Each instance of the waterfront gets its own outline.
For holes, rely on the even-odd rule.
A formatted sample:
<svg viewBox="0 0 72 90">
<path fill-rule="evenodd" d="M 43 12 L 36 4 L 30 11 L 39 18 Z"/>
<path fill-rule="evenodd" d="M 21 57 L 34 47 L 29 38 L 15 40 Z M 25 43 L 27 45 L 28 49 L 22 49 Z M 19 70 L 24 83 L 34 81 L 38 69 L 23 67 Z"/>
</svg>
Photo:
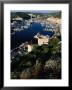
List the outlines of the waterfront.
<svg viewBox="0 0 72 90">
<path fill-rule="evenodd" d="M 19 32 L 15 32 L 15 33 L 11 35 L 11 49 L 13 49 L 17 47 L 21 44 L 27 41 L 29 41 L 33 39 L 34 35 L 35 35 L 39 32 L 44 35 L 49 35 L 50 37 L 55 33 L 51 31 L 44 31 L 45 25 L 43 28 L 40 23 L 32 23 L 31 27 L 27 29 L 23 30 Z"/>
<path fill-rule="evenodd" d="M 44 11 L 41 11 L 41 13 L 38 12 L 38 10 L 36 14 L 34 10 L 32 14 L 32 12 L 12 12 L 11 15 L 11 79 L 61 79 L 61 12 L 56 12 L 49 15 L 47 10 L 47 13 L 44 13 Z"/>
</svg>

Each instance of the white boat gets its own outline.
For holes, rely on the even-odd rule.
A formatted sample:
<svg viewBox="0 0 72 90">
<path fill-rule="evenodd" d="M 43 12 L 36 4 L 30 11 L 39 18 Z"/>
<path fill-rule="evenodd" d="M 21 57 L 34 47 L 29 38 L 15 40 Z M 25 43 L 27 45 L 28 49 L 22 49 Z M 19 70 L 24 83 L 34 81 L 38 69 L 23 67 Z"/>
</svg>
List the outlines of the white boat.
<svg viewBox="0 0 72 90">
<path fill-rule="evenodd" d="M 39 31 L 34 37 L 34 38 L 38 38 L 40 35 Z"/>
<path fill-rule="evenodd" d="M 45 23 L 43 22 L 41 22 L 41 26 L 44 27 L 45 25 Z"/>
<path fill-rule="evenodd" d="M 49 29 L 47 28 L 45 28 L 44 31 L 49 31 Z"/>
<path fill-rule="evenodd" d="M 27 25 L 22 26 L 26 29 L 28 29 L 30 27 Z"/>
<path fill-rule="evenodd" d="M 34 38 L 38 38 L 36 34 L 34 37 Z"/>
<path fill-rule="evenodd" d="M 46 24 L 46 28 L 50 28 L 50 25 Z"/>
<path fill-rule="evenodd" d="M 21 29 L 24 29 L 24 26 L 21 26 Z"/>
<path fill-rule="evenodd" d="M 30 26 L 30 22 L 27 22 L 26 25 L 29 26 Z"/>
<path fill-rule="evenodd" d="M 15 28 L 12 30 L 17 31 L 22 31 L 24 29 L 20 28 Z"/>
</svg>

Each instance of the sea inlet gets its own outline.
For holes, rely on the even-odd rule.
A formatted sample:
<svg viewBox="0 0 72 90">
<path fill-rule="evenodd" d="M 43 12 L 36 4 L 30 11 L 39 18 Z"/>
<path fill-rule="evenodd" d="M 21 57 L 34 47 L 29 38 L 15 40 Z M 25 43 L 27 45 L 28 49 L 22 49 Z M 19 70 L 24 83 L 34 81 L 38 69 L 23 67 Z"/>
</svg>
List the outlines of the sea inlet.
<svg viewBox="0 0 72 90">
<path fill-rule="evenodd" d="M 45 25 L 43 28 L 40 23 L 32 23 L 32 24 L 28 29 L 24 29 L 24 30 L 18 32 L 18 31 L 13 34 L 11 34 L 11 50 L 17 47 L 21 44 L 25 42 L 31 41 L 34 37 L 34 34 L 35 36 L 38 32 L 44 35 L 49 35 L 50 37 L 53 36 L 54 32 L 50 31 L 44 31 Z"/>
</svg>

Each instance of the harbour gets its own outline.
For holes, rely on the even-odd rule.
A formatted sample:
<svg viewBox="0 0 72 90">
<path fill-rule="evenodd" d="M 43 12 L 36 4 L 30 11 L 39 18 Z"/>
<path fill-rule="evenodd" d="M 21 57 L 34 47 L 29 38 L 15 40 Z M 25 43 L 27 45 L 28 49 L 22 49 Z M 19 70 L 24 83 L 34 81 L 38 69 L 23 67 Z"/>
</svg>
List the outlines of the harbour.
<svg viewBox="0 0 72 90">
<path fill-rule="evenodd" d="M 14 33 L 16 34 L 12 34 L 11 37 L 11 49 L 13 49 L 20 45 L 20 44 L 25 42 L 28 41 L 32 40 L 34 36 L 35 35 L 39 32 L 44 35 L 49 35 L 50 37 L 55 33 L 51 30 L 52 31 L 44 31 L 44 28 L 46 27 L 42 27 L 40 23 L 33 23 L 31 27 L 26 29 L 19 32 L 18 31 Z"/>
</svg>

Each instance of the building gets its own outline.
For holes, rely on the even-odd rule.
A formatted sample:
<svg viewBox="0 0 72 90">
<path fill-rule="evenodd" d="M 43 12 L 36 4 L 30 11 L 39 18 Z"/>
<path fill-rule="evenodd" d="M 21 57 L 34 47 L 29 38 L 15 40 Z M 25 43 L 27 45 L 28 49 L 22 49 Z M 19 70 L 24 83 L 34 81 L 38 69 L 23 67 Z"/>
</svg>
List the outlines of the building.
<svg viewBox="0 0 72 90">
<path fill-rule="evenodd" d="M 38 34 L 33 37 L 36 39 L 37 39 L 37 43 L 39 46 L 44 44 L 48 44 L 49 40 L 49 36 L 47 35 L 41 35 L 40 33 L 36 33 Z"/>
<path fill-rule="evenodd" d="M 31 44 L 32 45 L 28 44 L 28 52 L 31 52 L 33 48 L 33 45 Z"/>
<path fill-rule="evenodd" d="M 60 25 L 61 23 L 61 19 L 60 18 L 50 17 L 46 19 L 48 20 L 47 21 L 51 23 L 52 24 L 56 24 Z"/>
<path fill-rule="evenodd" d="M 34 36 L 34 40 L 30 41 L 27 46 L 27 51 L 30 52 L 32 51 L 34 46 L 39 45 L 40 46 L 44 44 L 48 45 L 49 41 L 49 36 L 48 35 L 44 35 L 37 33 L 38 34 Z"/>
<path fill-rule="evenodd" d="M 48 36 L 42 36 L 38 37 L 38 44 L 39 46 L 44 44 L 48 44 L 49 40 Z"/>
<path fill-rule="evenodd" d="M 22 18 L 18 16 L 15 18 L 12 19 L 14 20 L 18 20 L 23 21 L 23 18 Z"/>
</svg>

